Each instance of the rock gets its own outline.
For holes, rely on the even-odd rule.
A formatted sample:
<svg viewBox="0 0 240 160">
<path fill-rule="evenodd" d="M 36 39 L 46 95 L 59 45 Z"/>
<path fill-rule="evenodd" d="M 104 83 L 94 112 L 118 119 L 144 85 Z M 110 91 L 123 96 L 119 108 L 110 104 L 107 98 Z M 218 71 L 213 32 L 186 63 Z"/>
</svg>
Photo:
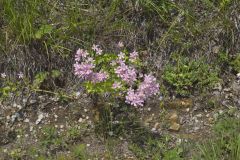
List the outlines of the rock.
<svg viewBox="0 0 240 160">
<path fill-rule="evenodd" d="M 30 121 L 27 117 L 24 121 L 25 123 L 29 123 Z"/>
<path fill-rule="evenodd" d="M 238 73 L 237 76 L 238 79 L 240 79 L 240 73 Z"/>
<path fill-rule="evenodd" d="M 172 123 L 169 129 L 172 131 L 179 131 L 180 129 L 180 124 L 179 124 L 175 122 L 173 123 Z"/>
<path fill-rule="evenodd" d="M 35 123 L 35 124 L 39 124 L 42 120 L 44 117 L 43 113 L 40 113 L 38 116 L 38 118 Z"/>
<path fill-rule="evenodd" d="M 172 123 L 177 122 L 178 118 L 178 116 L 176 112 L 175 112 L 171 114 L 169 118 L 170 122 Z"/>
<path fill-rule="evenodd" d="M 226 88 L 222 90 L 225 92 L 231 92 L 231 88 Z"/>
</svg>

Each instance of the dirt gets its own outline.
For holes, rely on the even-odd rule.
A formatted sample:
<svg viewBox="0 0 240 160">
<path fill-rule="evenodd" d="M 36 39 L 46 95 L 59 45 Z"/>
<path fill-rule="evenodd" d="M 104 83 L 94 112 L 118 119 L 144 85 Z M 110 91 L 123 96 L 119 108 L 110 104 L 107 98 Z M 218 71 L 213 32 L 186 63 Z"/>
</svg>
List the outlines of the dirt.
<svg viewBox="0 0 240 160">
<path fill-rule="evenodd" d="M 90 100 L 83 96 L 76 101 L 70 102 L 60 102 L 56 99 L 52 97 L 39 95 L 38 97 L 35 96 L 29 100 L 27 105 L 23 105 L 23 99 L 17 99 L 13 101 L 3 102 L 1 103 L 0 112 L 0 142 L 1 150 L 0 157 L 5 157 L 8 152 L 15 148 L 21 148 L 21 151 L 30 146 L 38 145 L 39 135 L 44 127 L 49 126 L 55 127 L 59 133 L 65 134 L 67 130 L 73 126 L 81 126 L 81 124 L 87 124 L 87 131 L 83 135 L 79 141 L 87 145 L 88 152 L 102 157 L 106 156 L 109 149 L 104 138 L 97 136 L 94 132 L 93 113 L 91 112 L 92 104 Z M 236 82 L 239 86 L 239 81 L 235 80 L 231 84 L 220 89 L 216 89 L 209 95 L 180 99 L 182 98 L 169 99 L 160 101 L 150 101 L 144 108 L 139 109 L 140 117 L 140 121 L 142 125 L 154 133 L 170 135 L 176 139 L 176 142 L 181 141 L 196 142 L 211 135 L 211 130 L 212 126 L 218 117 L 226 113 L 229 113 L 230 109 L 235 108 L 234 112 L 230 113 L 236 116 L 240 115 L 238 111 L 240 105 L 239 102 L 239 87 L 236 87 Z M 118 151 L 117 155 L 125 157 L 125 158 L 134 159 L 134 154 L 128 150 L 128 141 L 122 137 L 118 137 L 114 145 Z M 176 129 L 171 129 L 171 125 L 174 118 L 174 124 L 178 126 Z M 68 153 L 69 149 L 65 149 L 62 151 Z"/>
</svg>

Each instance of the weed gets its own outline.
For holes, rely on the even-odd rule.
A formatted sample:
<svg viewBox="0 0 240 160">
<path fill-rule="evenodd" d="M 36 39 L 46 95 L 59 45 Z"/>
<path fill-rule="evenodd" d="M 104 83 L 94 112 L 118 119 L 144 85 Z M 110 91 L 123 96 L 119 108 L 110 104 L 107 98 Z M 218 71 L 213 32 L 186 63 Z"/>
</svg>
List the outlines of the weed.
<svg viewBox="0 0 240 160">
<path fill-rule="evenodd" d="M 202 159 L 211 160 L 226 159 L 233 160 L 240 159 L 240 134 L 239 136 L 240 124 L 239 119 L 224 116 L 220 121 L 218 121 L 214 128 L 214 138 L 205 141 L 205 142 L 198 145 L 199 150 L 198 154 L 195 155 L 195 159 Z"/>
<path fill-rule="evenodd" d="M 75 146 L 73 150 L 73 153 L 74 157 L 80 160 L 83 160 L 87 159 L 88 156 L 86 150 L 86 146 L 84 144 L 80 144 L 80 145 Z"/>
<path fill-rule="evenodd" d="M 139 137 L 140 143 L 138 141 L 137 143 L 133 141 L 133 142 L 129 147 L 130 150 L 135 154 L 138 159 L 147 159 L 160 160 L 158 159 L 170 160 L 172 159 L 181 160 L 183 149 L 179 146 L 173 147 L 175 148 L 169 148 L 168 145 L 169 141 L 170 143 L 170 138 L 169 140 L 168 136 L 159 138 L 160 137 L 152 137 L 152 136 L 148 134 L 145 134 Z M 145 136 L 145 138 L 143 137 L 142 136 Z"/>
<path fill-rule="evenodd" d="M 233 68 L 234 71 L 238 73 L 240 73 L 240 54 L 239 54 L 234 58 L 236 59 L 233 59 L 230 63 Z"/>
<path fill-rule="evenodd" d="M 166 66 L 164 71 L 163 78 L 175 91 L 177 95 L 184 96 L 189 96 L 189 95 L 194 93 L 194 91 L 202 91 L 207 89 L 213 87 L 214 84 L 219 81 L 218 74 L 217 70 L 213 68 L 202 59 L 194 60 L 190 60 L 189 58 L 181 56 L 176 56 L 178 57 L 173 57 L 173 63 Z"/>
<path fill-rule="evenodd" d="M 41 138 L 40 136 L 41 141 L 41 145 L 52 150 L 58 149 L 66 146 L 65 142 L 64 141 L 63 137 L 60 136 L 57 131 L 54 127 L 44 127 L 42 131 Z"/>
</svg>

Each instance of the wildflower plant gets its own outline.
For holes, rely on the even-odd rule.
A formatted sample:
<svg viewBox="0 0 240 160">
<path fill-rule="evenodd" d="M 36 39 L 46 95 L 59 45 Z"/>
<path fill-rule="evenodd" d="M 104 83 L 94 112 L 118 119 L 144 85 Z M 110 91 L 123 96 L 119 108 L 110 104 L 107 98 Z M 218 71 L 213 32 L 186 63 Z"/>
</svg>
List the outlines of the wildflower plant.
<svg viewBox="0 0 240 160">
<path fill-rule="evenodd" d="M 156 79 L 153 75 L 149 74 L 144 74 L 140 72 L 142 64 L 137 51 L 133 51 L 129 53 L 128 51 L 124 49 L 117 54 L 113 53 L 106 53 L 101 49 L 99 45 L 93 45 L 91 50 L 78 49 L 75 55 L 74 74 L 82 80 L 84 81 L 84 85 L 88 93 L 93 94 L 110 94 L 114 97 L 125 97 L 125 102 L 136 107 L 137 106 L 143 106 L 145 101 L 150 97 L 157 94 L 159 91 L 159 85 Z M 125 46 L 120 41 L 117 46 L 121 49 Z"/>
</svg>

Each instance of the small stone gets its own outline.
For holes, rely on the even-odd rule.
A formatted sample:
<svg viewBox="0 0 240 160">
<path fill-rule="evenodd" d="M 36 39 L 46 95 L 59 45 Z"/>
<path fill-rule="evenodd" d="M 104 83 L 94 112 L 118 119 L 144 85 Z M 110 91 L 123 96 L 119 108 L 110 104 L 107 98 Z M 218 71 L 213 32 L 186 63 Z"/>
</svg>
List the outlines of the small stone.
<svg viewBox="0 0 240 160">
<path fill-rule="evenodd" d="M 176 114 L 174 111 L 173 115 L 172 113 L 169 119 L 171 122 L 177 122 L 178 118 L 177 112 Z"/>
<path fill-rule="evenodd" d="M 27 117 L 24 121 L 25 123 L 29 123 L 30 121 Z"/>
<path fill-rule="evenodd" d="M 231 88 L 226 88 L 222 91 L 226 92 L 230 92 L 231 90 Z"/>
<path fill-rule="evenodd" d="M 150 111 L 151 111 L 151 110 L 150 106 L 147 110 Z"/>
<path fill-rule="evenodd" d="M 89 116 L 86 116 L 87 121 L 89 118 Z"/>
<path fill-rule="evenodd" d="M 194 127 L 194 131 L 196 131 L 200 129 L 200 127 Z"/>
<path fill-rule="evenodd" d="M 35 124 L 39 124 L 42 120 L 44 117 L 43 113 L 40 113 L 38 116 L 38 118 L 35 123 Z"/>
<path fill-rule="evenodd" d="M 89 110 L 85 109 L 84 108 L 84 112 L 87 112 Z"/>
<path fill-rule="evenodd" d="M 82 118 L 79 118 L 78 122 L 81 122 L 79 123 L 83 122 L 83 119 Z"/>
<path fill-rule="evenodd" d="M 38 102 L 35 100 L 30 100 L 31 105 L 32 104 Z"/>
<path fill-rule="evenodd" d="M 220 115 L 223 114 L 223 110 L 219 110 L 219 113 Z"/>
<path fill-rule="evenodd" d="M 237 76 L 238 79 L 240 79 L 240 73 L 238 73 Z"/>
<path fill-rule="evenodd" d="M 197 114 L 196 117 L 201 118 L 202 116 L 202 114 Z"/>
<path fill-rule="evenodd" d="M 154 132 L 156 131 L 156 128 L 152 128 L 151 131 Z"/>
<path fill-rule="evenodd" d="M 172 123 L 169 129 L 173 131 L 179 131 L 180 129 L 180 124 L 179 124 L 175 122 L 173 123 Z"/>
<path fill-rule="evenodd" d="M 90 144 L 85 145 L 88 147 L 90 147 Z"/>
<path fill-rule="evenodd" d="M 17 107 L 17 104 L 15 103 L 14 102 L 13 107 Z"/>
<path fill-rule="evenodd" d="M 60 125 L 61 130 L 63 127 L 64 129 L 64 125 Z"/>
</svg>

